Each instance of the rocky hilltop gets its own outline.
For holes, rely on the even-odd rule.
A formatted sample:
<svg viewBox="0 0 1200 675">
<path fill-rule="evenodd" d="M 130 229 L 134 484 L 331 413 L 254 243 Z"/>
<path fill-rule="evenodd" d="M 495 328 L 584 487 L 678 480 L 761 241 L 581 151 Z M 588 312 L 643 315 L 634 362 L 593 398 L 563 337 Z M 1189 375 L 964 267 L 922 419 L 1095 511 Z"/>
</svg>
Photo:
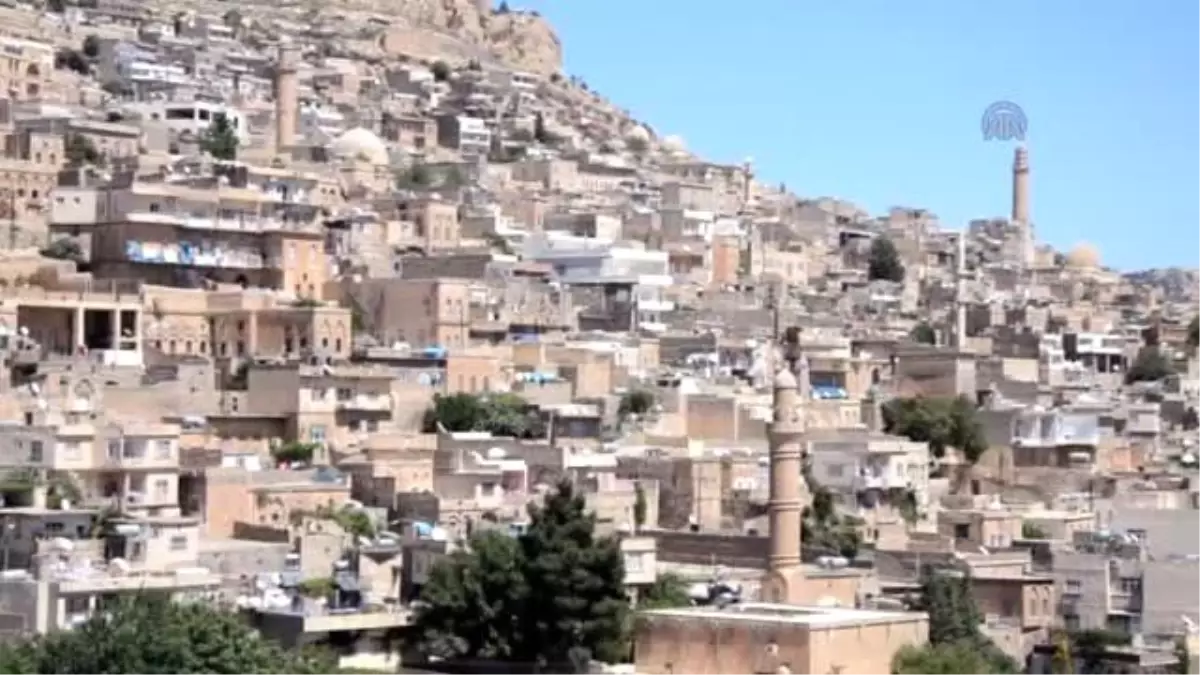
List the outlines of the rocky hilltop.
<svg viewBox="0 0 1200 675">
<path fill-rule="evenodd" d="M 441 55 L 471 57 L 479 55 L 491 56 L 512 67 L 545 75 L 560 71 L 562 67 L 562 47 L 559 38 L 546 20 L 534 12 L 492 9 L 491 3 L 478 0 L 334 0 L 323 12 L 346 10 L 366 12 L 398 21 L 398 30 L 407 30 L 407 34 L 393 37 L 404 41 L 411 52 L 424 58 L 433 58 Z"/>
</svg>

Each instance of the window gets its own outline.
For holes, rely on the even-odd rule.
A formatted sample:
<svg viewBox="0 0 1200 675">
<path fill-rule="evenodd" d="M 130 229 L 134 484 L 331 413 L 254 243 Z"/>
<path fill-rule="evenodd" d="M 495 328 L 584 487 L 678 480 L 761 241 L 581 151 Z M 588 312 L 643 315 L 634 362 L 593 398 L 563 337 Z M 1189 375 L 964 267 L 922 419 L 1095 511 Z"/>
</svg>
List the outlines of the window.
<svg viewBox="0 0 1200 675">
<path fill-rule="evenodd" d="M 82 456 L 82 447 L 80 442 L 76 441 L 62 443 L 60 446 L 64 459 L 71 460 L 79 460 Z"/>
<path fill-rule="evenodd" d="M 122 442 L 119 440 L 109 440 L 107 446 L 107 454 L 110 459 L 120 459 L 122 452 Z"/>
<path fill-rule="evenodd" d="M 155 479 L 153 487 L 154 495 L 157 499 L 162 500 L 168 498 L 170 489 L 169 480 L 164 478 Z"/>
<path fill-rule="evenodd" d="M 313 425 L 309 430 L 310 442 L 317 443 L 324 443 L 326 439 L 326 430 L 324 425 Z"/>
<path fill-rule="evenodd" d="M 1067 579 L 1065 582 L 1065 594 L 1081 594 L 1081 581 L 1074 579 Z"/>
<path fill-rule="evenodd" d="M 188 540 L 186 536 L 182 535 L 171 536 L 169 543 L 169 549 L 172 551 L 183 551 L 187 549 Z"/>
<path fill-rule="evenodd" d="M 836 463 L 827 465 L 826 470 L 826 475 L 831 478 L 841 478 L 844 474 L 845 464 Z"/>
<path fill-rule="evenodd" d="M 160 459 L 169 459 L 172 455 L 172 441 L 168 439 L 160 439 L 155 442 L 155 456 Z"/>
<path fill-rule="evenodd" d="M 42 462 L 43 458 L 44 448 L 43 441 L 35 440 L 30 442 L 29 462 Z"/>
</svg>

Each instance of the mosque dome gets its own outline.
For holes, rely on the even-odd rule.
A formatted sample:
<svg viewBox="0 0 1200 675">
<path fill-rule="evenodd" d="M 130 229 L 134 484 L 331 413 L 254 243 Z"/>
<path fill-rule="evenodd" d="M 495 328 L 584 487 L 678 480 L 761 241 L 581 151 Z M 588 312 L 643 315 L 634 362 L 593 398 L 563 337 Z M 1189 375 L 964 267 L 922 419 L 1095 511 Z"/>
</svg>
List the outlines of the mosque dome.
<svg viewBox="0 0 1200 675">
<path fill-rule="evenodd" d="M 625 138 L 626 142 L 633 141 L 649 142 L 650 138 L 650 133 L 646 128 L 640 125 L 635 125 L 625 133 Z"/>
<path fill-rule="evenodd" d="M 681 153 L 686 151 L 686 144 L 683 138 L 677 135 L 669 135 L 664 138 L 662 142 L 663 147 L 669 152 L 674 153 Z"/>
<path fill-rule="evenodd" d="M 386 143 L 374 133 L 367 129 L 360 127 L 356 127 L 343 133 L 331 143 L 329 149 L 334 156 L 344 159 L 358 159 L 366 161 L 374 165 L 385 165 L 390 162 L 388 149 Z"/>
<path fill-rule="evenodd" d="M 1066 266 L 1078 269 L 1093 269 L 1100 267 L 1100 255 L 1096 248 L 1086 243 L 1082 243 L 1075 246 L 1066 256 Z"/>
</svg>

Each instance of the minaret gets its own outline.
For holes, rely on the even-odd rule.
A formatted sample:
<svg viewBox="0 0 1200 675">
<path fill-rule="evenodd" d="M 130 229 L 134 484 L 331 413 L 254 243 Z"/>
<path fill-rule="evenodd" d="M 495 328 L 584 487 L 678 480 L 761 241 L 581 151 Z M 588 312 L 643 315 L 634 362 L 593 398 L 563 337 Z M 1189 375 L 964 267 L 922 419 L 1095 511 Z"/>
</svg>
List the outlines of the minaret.
<svg viewBox="0 0 1200 675">
<path fill-rule="evenodd" d="M 1014 159 L 1012 173 L 1012 210 L 1011 219 L 1020 229 L 1022 239 L 1021 244 L 1022 248 L 1021 252 L 1022 262 L 1027 268 L 1033 261 L 1033 244 L 1032 225 L 1030 221 L 1029 184 L 1029 178 L 1030 168 L 1027 148 L 1023 145 L 1019 145 L 1014 152 Z"/>
<path fill-rule="evenodd" d="M 742 168 L 743 168 L 744 177 L 743 192 L 742 196 L 743 210 L 748 210 L 752 194 L 752 183 L 754 175 L 753 159 L 749 157 L 744 159 Z"/>
<path fill-rule="evenodd" d="M 279 49 L 276 80 L 275 122 L 276 126 L 275 149 L 277 155 L 282 154 L 295 143 L 298 100 L 297 86 L 299 53 L 295 47 L 288 45 L 281 45 Z"/>
<path fill-rule="evenodd" d="M 956 350 L 961 351 L 966 347 L 966 294 L 965 283 L 967 274 L 966 265 L 966 247 L 967 231 L 963 230 L 958 234 L 955 276 L 954 323 L 953 336 L 953 345 Z"/>
<path fill-rule="evenodd" d="M 768 509 L 770 532 L 767 572 L 762 581 L 761 596 L 765 602 L 800 604 L 804 596 L 805 575 L 801 555 L 802 514 L 809 498 L 803 471 L 804 403 L 802 393 L 808 389 L 798 378 L 808 378 L 807 369 L 802 366 L 798 375 L 795 366 L 800 359 L 798 329 L 791 328 L 781 346 L 784 357 L 775 375 L 773 390 L 773 419 L 770 430 L 770 447 L 769 454 L 770 488 Z"/>
</svg>

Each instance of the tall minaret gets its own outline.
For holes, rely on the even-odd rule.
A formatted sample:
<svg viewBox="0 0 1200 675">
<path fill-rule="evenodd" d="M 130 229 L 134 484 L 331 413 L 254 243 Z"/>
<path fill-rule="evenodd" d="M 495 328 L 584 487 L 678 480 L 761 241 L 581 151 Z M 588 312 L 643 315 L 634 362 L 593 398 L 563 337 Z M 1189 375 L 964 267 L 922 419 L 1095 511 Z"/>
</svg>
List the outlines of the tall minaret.
<svg viewBox="0 0 1200 675">
<path fill-rule="evenodd" d="M 743 210 L 748 211 L 752 193 L 752 184 L 754 176 L 753 158 L 746 157 L 743 162 L 742 166 L 744 175 L 743 191 L 742 196 Z"/>
<path fill-rule="evenodd" d="M 770 447 L 769 454 L 770 488 L 768 509 L 770 534 L 767 572 L 762 581 L 761 594 L 765 602 L 801 604 L 804 596 L 805 573 L 802 565 L 801 544 L 802 513 L 808 501 L 808 492 L 803 473 L 803 437 L 805 428 L 802 392 L 808 388 L 798 381 L 796 367 L 800 357 L 798 329 L 791 328 L 782 342 L 783 358 L 775 375 L 773 390 L 773 419 L 770 430 Z M 801 366 L 798 378 L 807 378 L 807 369 Z"/>
<path fill-rule="evenodd" d="M 294 46 L 284 44 L 279 48 L 276 78 L 275 107 L 276 125 L 275 148 L 276 154 L 282 154 L 295 143 L 298 109 L 298 74 L 299 52 Z"/>
<path fill-rule="evenodd" d="M 966 347 L 966 294 L 965 283 L 967 274 L 966 263 L 966 248 L 967 230 L 963 229 L 958 236 L 955 275 L 955 286 L 953 344 L 954 348 L 961 351 Z"/>
<path fill-rule="evenodd" d="M 1022 263 L 1027 267 L 1033 263 L 1033 241 L 1032 226 L 1030 219 L 1029 175 L 1030 171 L 1027 147 L 1020 145 L 1014 150 L 1014 159 L 1012 173 L 1012 209 L 1011 220 L 1020 228 L 1022 240 L 1021 244 L 1022 248 L 1021 253 Z"/>
</svg>

